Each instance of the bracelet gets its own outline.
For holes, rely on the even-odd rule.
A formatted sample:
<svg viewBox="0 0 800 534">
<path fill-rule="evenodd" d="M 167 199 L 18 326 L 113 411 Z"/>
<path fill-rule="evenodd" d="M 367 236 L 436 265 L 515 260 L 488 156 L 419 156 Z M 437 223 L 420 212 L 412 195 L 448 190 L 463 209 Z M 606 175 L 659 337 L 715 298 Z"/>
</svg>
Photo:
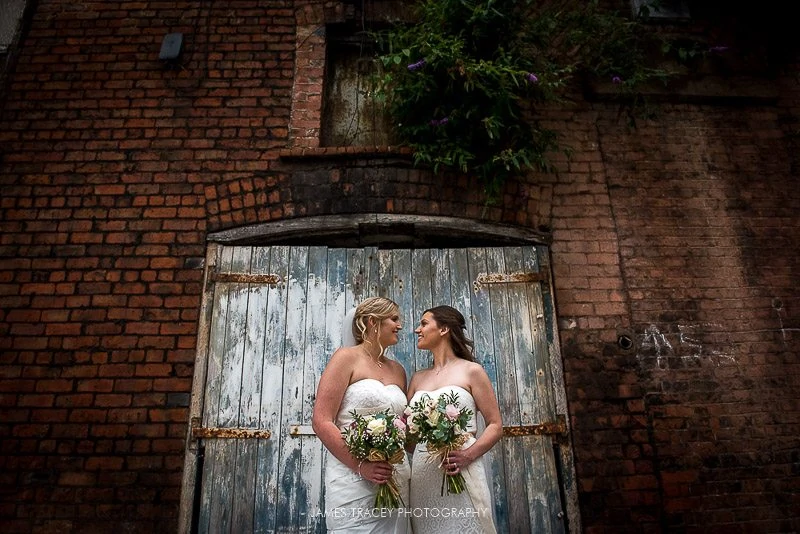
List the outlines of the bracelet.
<svg viewBox="0 0 800 534">
<path fill-rule="evenodd" d="M 361 472 L 361 468 L 364 461 L 365 460 L 361 460 L 358 465 L 357 472 L 358 476 L 363 479 L 363 476 Z"/>
</svg>

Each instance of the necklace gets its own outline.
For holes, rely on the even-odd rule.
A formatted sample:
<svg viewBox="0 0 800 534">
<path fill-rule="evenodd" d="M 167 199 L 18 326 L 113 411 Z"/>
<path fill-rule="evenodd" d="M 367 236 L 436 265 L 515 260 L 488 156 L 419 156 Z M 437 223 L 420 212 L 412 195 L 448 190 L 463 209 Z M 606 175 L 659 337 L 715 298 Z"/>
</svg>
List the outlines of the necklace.
<svg viewBox="0 0 800 534">
<path fill-rule="evenodd" d="M 380 368 L 382 368 L 383 364 L 380 360 L 380 355 L 376 358 L 374 358 L 371 354 L 366 348 L 362 346 L 362 348 L 365 353 L 372 362 Z"/>
<path fill-rule="evenodd" d="M 435 374 L 438 376 L 447 366 L 449 362 L 443 365 L 437 370 L 436 370 Z"/>
</svg>

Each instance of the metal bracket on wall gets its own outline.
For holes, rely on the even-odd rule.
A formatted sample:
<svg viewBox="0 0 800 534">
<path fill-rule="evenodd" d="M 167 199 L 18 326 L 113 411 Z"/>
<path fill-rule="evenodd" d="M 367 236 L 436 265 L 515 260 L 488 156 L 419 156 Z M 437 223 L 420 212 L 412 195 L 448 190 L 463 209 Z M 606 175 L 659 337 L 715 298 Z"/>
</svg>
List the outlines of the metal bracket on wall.
<svg viewBox="0 0 800 534">
<path fill-rule="evenodd" d="M 567 435 L 567 430 L 566 419 L 564 415 L 558 415 L 555 421 L 550 421 L 541 423 L 534 425 L 508 426 L 503 426 L 503 437 L 515 437 L 535 435 Z"/>
</svg>

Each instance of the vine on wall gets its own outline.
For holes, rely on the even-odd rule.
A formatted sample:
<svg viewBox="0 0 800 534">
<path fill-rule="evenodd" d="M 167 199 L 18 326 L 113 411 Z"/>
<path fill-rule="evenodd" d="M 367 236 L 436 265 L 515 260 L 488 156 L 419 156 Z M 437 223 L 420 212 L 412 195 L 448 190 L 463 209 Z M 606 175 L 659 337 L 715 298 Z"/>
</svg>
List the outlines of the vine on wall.
<svg viewBox="0 0 800 534">
<path fill-rule="evenodd" d="M 601 9 L 597 1 L 473 0 L 417 0 L 411 22 L 397 22 L 390 29 L 376 34 L 381 51 L 378 58 L 381 69 L 378 97 L 385 102 L 400 141 L 413 149 L 416 164 L 427 164 L 437 172 L 451 170 L 479 177 L 490 201 L 496 200 L 503 183 L 511 176 L 526 169 L 549 171 L 548 154 L 560 149 L 556 134 L 534 120 L 536 104 L 561 100 L 577 75 L 589 75 L 615 83 L 621 92 L 635 93 L 637 85 L 655 80 L 667 80 L 669 72 L 649 65 L 653 54 L 668 50 L 655 33 L 627 15 Z"/>
</svg>

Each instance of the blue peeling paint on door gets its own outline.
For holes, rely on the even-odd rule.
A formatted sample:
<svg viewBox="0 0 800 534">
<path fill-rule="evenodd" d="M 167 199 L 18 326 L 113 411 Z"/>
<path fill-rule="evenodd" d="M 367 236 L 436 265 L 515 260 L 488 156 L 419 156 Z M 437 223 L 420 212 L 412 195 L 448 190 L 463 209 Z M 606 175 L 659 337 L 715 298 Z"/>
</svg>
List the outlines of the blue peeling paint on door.
<svg viewBox="0 0 800 534">
<path fill-rule="evenodd" d="M 198 469 L 199 484 L 184 488 L 184 507 L 196 502 L 194 529 L 202 533 L 281 532 L 324 532 L 324 450 L 309 428 L 316 385 L 329 356 L 340 342 L 342 316 L 364 298 L 381 294 L 399 303 L 404 329 L 390 355 L 403 364 L 408 374 L 431 363 L 428 354 L 417 349 L 413 331 L 424 308 L 448 303 L 465 313 L 468 331 L 476 343 L 476 358 L 486 369 L 497 392 L 504 425 L 526 428 L 564 416 L 557 397 L 563 394 L 560 359 L 554 345 L 555 318 L 547 266 L 547 251 L 542 247 L 516 247 L 400 250 L 358 249 L 330 249 L 323 247 L 255 247 L 214 245 L 216 252 L 207 279 L 207 341 L 198 360 L 205 374 L 193 395 L 203 398 L 198 413 L 191 414 L 207 429 L 238 429 L 243 437 L 204 439 L 205 461 L 186 466 Z M 565 459 L 571 468 L 571 455 L 563 442 L 555 449 L 551 436 L 532 434 L 506 437 L 490 452 L 495 515 L 499 532 L 565 533 L 562 482 L 573 478 L 563 472 Z M 270 430 L 269 439 L 248 436 L 247 430 Z"/>
</svg>

